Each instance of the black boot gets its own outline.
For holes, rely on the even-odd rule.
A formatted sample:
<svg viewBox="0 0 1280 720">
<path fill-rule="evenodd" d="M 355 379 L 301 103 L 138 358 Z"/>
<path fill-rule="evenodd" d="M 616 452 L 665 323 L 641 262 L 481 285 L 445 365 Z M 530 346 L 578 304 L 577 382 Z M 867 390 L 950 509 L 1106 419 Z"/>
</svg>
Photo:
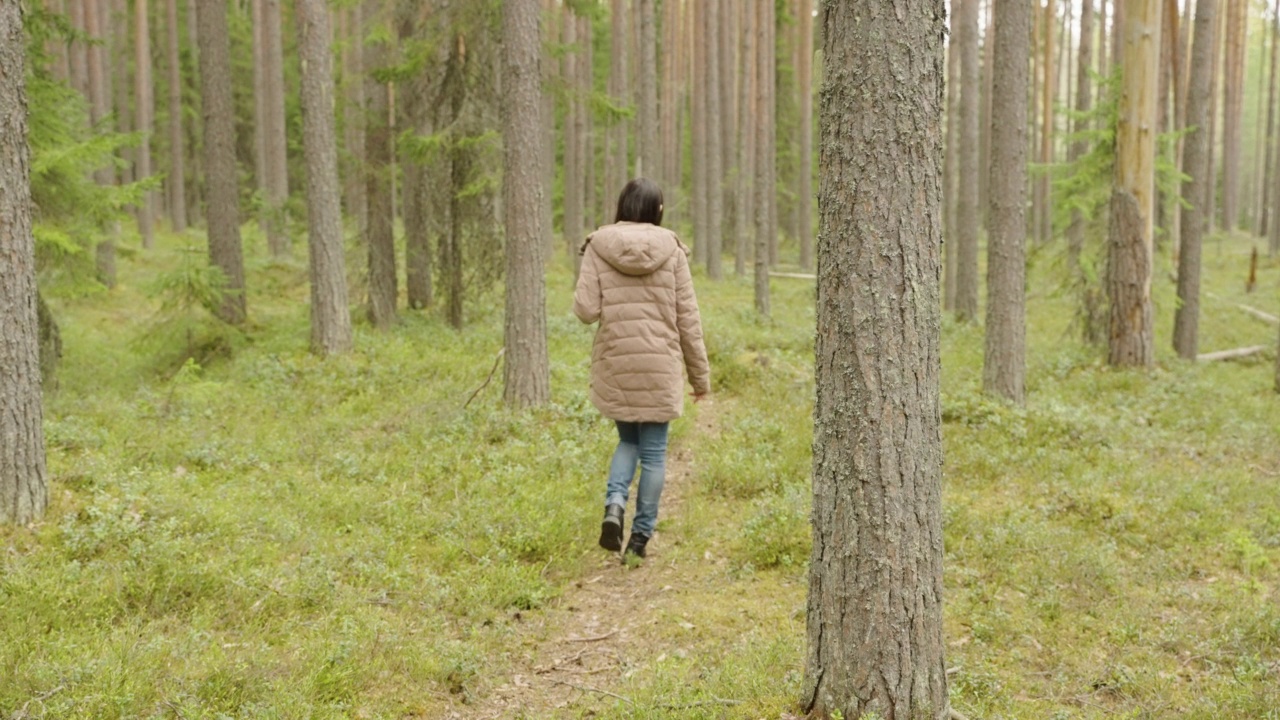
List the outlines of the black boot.
<svg viewBox="0 0 1280 720">
<path fill-rule="evenodd" d="M 633 555 L 639 558 L 644 558 L 646 554 L 646 543 L 650 540 L 650 536 L 633 531 L 629 538 L 624 555 L 624 562 L 626 562 L 627 556 Z"/>
<path fill-rule="evenodd" d="M 624 509 L 622 505 L 611 504 L 606 507 L 604 518 L 601 525 L 601 532 L 599 543 L 602 548 L 615 552 L 622 549 L 622 540 Z"/>
</svg>

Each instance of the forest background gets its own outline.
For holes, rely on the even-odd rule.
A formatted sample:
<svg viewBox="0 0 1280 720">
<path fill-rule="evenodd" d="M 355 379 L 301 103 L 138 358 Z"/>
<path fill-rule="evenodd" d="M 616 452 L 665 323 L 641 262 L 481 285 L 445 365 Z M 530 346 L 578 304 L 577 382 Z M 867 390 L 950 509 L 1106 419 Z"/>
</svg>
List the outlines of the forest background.
<svg viewBox="0 0 1280 720">
<path fill-rule="evenodd" d="M 24 3 L 34 236 L 40 293 L 49 500 L 41 522 L 0 531 L 0 711 L 7 717 L 467 717 L 541 679 L 521 673 L 547 625 L 594 576 L 622 584 L 664 580 L 633 645 L 594 662 L 564 698 L 527 697 L 526 716 L 776 717 L 798 712 L 803 666 L 814 381 L 815 108 L 822 84 L 822 17 L 811 1 L 585 0 L 543 3 L 537 168 L 550 212 L 530 219 L 545 258 L 547 380 L 533 409 L 516 413 L 506 344 L 508 256 L 502 113 L 510 97 L 500 3 L 52 0 Z M 950 4 L 942 340 L 947 671 L 952 705 L 972 717 L 1277 717 L 1280 694 L 1280 412 L 1276 343 L 1280 296 L 1280 143 L 1276 143 L 1277 7 L 1265 2 L 1219 0 L 1209 74 L 1204 242 L 1192 345 L 1172 348 L 1183 264 L 1184 165 L 1198 2 L 1165 2 L 1156 103 L 1159 134 L 1152 286 L 1155 331 L 1149 370 L 1116 370 L 1108 346 L 1106 276 L 1124 2 L 1037 0 L 1028 44 L 1025 401 L 1010 403 L 984 392 L 983 276 L 992 151 L 1006 133 L 991 125 L 993 1 L 961 0 Z M 609 217 L 619 187 L 639 173 L 656 177 L 668 192 L 668 222 L 693 246 L 716 397 L 675 426 L 675 447 L 689 456 L 682 501 L 664 522 L 650 568 L 603 576 L 592 535 L 611 432 L 585 398 L 590 331 L 568 313 L 577 242 Z M 316 46 L 333 68 L 333 159 L 343 213 L 322 230 L 307 197 L 313 160 L 304 87 Z M 307 248 L 323 232 L 338 244 L 324 284 Z M 307 47 L 304 18 L 322 15 L 330 29 Z"/>
</svg>

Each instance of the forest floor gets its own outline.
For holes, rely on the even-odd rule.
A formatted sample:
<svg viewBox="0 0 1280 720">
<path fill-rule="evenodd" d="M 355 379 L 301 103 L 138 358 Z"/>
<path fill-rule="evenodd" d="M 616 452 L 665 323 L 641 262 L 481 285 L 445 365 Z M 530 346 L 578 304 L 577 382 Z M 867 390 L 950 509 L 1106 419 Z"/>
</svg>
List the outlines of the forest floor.
<svg viewBox="0 0 1280 720">
<path fill-rule="evenodd" d="M 570 270 L 558 262 L 548 274 L 553 403 L 531 413 L 508 413 L 492 385 L 477 394 L 502 343 L 501 295 L 495 290 L 471 299 L 463 332 L 448 329 L 435 312 L 409 313 L 388 333 L 358 323 L 356 353 L 322 362 L 307 353 L 306 259 L 267 260 L 255 228 L 247 226 L 250 325 L 241 331 L 220 327 L 180 294 L 198 286 L 202 237 L 162 236 L 158 251 L 122 253 L 120 286 L 88 294 L 72 277 L 42 278 L 63 329 L 66 356 L 46 410 L 52 507 L 34 529 L 0 529 L 0 718 L 601 718 L 777 720 L 796 716 L 803 670 L 812 396 L 813 286 L 801 278 L 774 281 L 774 321 L 755 317 L 749 280 L 697 281 L 712 362 L 714 395 L 675 424 L 664 513 L 647 562 L 632 569 L 596 546 L 604 472 L 616 436 L 586 399 L 587 361 L 592 332 L 569 313 Z M 1156 264 L 1157 368 L 1149 372 L 1111 371 L 1098 348 L 1079 343 L 1075 296 L 1061 282 L 1061 257 L 1041 248 L 1030 257 L 1027 407 L 1014 408 L 981 396 L 982 328 L 942 322 L 946 632 L 951 704 L 971 718 L 1280 718 L 1280 400 L 1272 389 L 1274 350 L 1232 362 L 1186 363 L 1167 350 L 1174 305 L 1168 254 Z M 1214 239 L 1206 248 L 1201 351 L 1276 344 L 1277 328 L 1239 306 L 1280 314 L 1280 262 L 1263 260 L 1256 293 L 1244 292 L 1250 240 Z M 352 243 L 348 267 L 359 268 L 364 257 Z"/>
</svg>

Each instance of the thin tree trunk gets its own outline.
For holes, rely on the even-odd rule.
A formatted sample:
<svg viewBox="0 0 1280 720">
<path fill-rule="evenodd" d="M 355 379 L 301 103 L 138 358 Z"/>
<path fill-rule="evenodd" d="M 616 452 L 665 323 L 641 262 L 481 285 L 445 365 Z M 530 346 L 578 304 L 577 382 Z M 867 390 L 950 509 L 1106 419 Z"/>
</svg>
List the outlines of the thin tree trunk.
<svg viewBox="0 0 1280 720">
<path fill-rule="evenodd" d="M 1045 168 L 1053 162 L 1053 109 L 1057 93 L 1056 70 L 1054 64 L 1054 37 L 1057 23 L 1054 0 L 1046 0 L 1044 15 L 1044 46 L 1041 66 L 1043 75 L 1042 108 L 1039 161 Z M 1051 240 L 1050 182 L 1048 173 L 1041 173 L 1037 183 L 1036 203 L 1038 207 L 1037 217 L 1039 224 L 1036 230 L 1037 239 L 1043 243 Z"/>
<path fill-rule="evenodd" d="M 1108 53 L 1110 45 L 1108 41 L 1109 14 L 1108 9 L 1109 0 L 1100 0 L 1099 21 L 1098 63 L 1097 68 L 1100 75 L 1105 78 L 1109 76 L 1111 69 Z"/>
<path fill-rule="evenodd" d="M 710 200 L 709 193 L 710 174 L 708 169 L 709 141 L 707 111 L 707 97 L 710 90 L 707 81 L 707 57 L 705 16 L 702 11 L 702 4 L 707 0 L 691 0 L 690 7 L 693 21 L 692 44 L 692 128 L 693 196 L 694 264 L 705 264 L 708 257 L 710 220 L 709 215 Z"/>
<path fill-rule="evenodd" d="M 721 174 L 718 185 L 722 197 L 721 232 L 716 242 L 722 253 L 733 244 L 731 219 L 741 210 L 735 205 L 736 195 L 732 181 L 735 171 L 736 151 L 739 141 L 737 123 L 738 117 L 736 105 L 738 94 L 736 90 L 737 74 L 735 60 L 738 36 L 741 31 L 736 22 L 735 0 L 716 0 L 716 15 L 718 19 L 717 46 L 719 53 L 720 126 L 721 130 L 717 145 L 721 154 Z"/>
<path fill-rule="evenodd" d="M 677 189 L 679 174 L 675 164 L 675 152 L 677 119 L 677 66 L 679 1 L 670 0 L 663 2 L 662 48 L 659 57 L 661 72 L 659 128 L 663 176 L 658 180 L 665 193 L 667 209 L 664 218 L 669 217 L 671 209 L 676 205 Z"/>
<path fill-rule="evenodd" d="M 426 164 L 407 153 L 402 155 L 404 232 L 405 241 L 406 289 L 408 307 L 416 310 L 430 307 L 433 301 L 431 232 L 433 225 L 429 216 L 430 198 L 428 193 L 430 181 Z M 430 135 L 428 87 L 431 81 L 425 74 L 417 74 L 401 84 L 403 96 L 398 106 L 404 129 L 420 136 Z M 401 7 L 399 35 L 402 45 L 413 41 L 420 33 L 419 18 L 420 11 L 415 0 L 408 0 Z M 555 163 L 547 158 L 549 132 L 538 137 L 542 164 L 540 171 L 544 189 L 550 187 L 545 178 L 546 173 Z M 545 216 L 540 230 L 545 245 L 548 231 Z"/>
<path fill-rule="evenodd" d="M 947 51 L 947 108 L 943 189 L 944 217 L 944 256 L 943 309 L 949 312 L 954 312 L 956 300 L 958 229 L 959 156 L 962 140 L 960 136 L 961 53 L 958 43 L 962 13 L 958 4 L 964 0 L 958 0 L 949 14 L 949 29 Z M 984 131 L 983 138 L 990 137 Z M 980 186 L 979 195 L 983 194 Z"/>
<path fill-rule="evenodd" d="M 592 19 L 583 15 L 579 20 L 579 37 L 584 48 L 579 67 L 579 86 L 578 91 L 584 99 L 582 110 L 582 120 L 583 130 L 579 137 L 579 155 L 583 178 L 583 233 L 578 242 L 582 242 L 588 232 L 598 227 L 594 217 L 597 208 L 598 198 L 596 167 L 595 136 L 594 119 L 590 99 L 594 91 L 593 32 Z M 574 251 L 575 267 L 580 260 L 578 253 Z"/>
<path fill-rule="evenodd" d="M 738 148 L 737 207 L 741 210 L 734 215 L 735 231 L 737 242 L 735 256 L 735 275 L 744 278 L 749 251 L 748 239 L 754 227 L 754 189 L 757 128 L 758 118 L 756 106 L 757 96 L 756 86 L 757 68 L 755 37 L 757 33 L 756 24 L 756 2 L 748 2 L 738 6 L 742 22 L 741 78 L 739 109 L 742 140 Z"/>
<path fill-rule="evenodd" d="M 977 192 L 979 173 L 977 151 L 979 100 L 978 94 L 979 58 L 977 43 L 978 0 L 958 0 L 956 12 L 960 14 L 957 42 L 961 65 L 960 136 L 958 160 L 959 182 L 957 197 L 957 268 L 955 310 L 957 319 L 963 322 L 977 321 L 979 309 L 979 252 Z"/>
<path fill-rule="evenodd" d="M 389 54 L 386 40 L 367 43 L 363 49 L 364 96 L 367 103 L 364 116 L 366 162 L 365 174 L 368 211 L 366 238 L 368 249 L 368 318 L 376 327 L 385 328 L 395 322 L 398 293 L 390 182 L 392 167 L 391 132 L 388 125 L 389 95 L 387 84 L 378 80 L 373 74 L 387 64 Z M 362 28 L 367 32 L 376 28 L 385 21 L 383 0 L 364 0 L 362 7 Z"/>
<path fill-rule="evenodd" d="M 708 189 L 707 270 L 708 278 L 715 280 L 722 279 L 723 195 L 722 115 L 721 107 L 720 49 L 721 21 L 719 10 L 719 0 L 704 0 L 701 4 L 706 32 L 701 44 L 705 46 L 707 87 L 707 124 L 708 146 L 706 154 L 707 160 Z"/>
<path fill-rule="evenodd" d="M 638 0 L 640 16 L 640 47 L 638 71 L 640 78 L 640 92 L 638 112 L 640 129 L 639 138 L 640 145 L 638 154 L 641 170 L 636 174 L 656 178 L 661 177 L 660 156 L 657 127 L 657 35 L 655 8 L 655 0 Z"/>
<path fill-rule="evenodd" d="M 991 160 L 992 132 L 991 120 L 993 100 L 993 44 L 990 39 L 994 37 L 994 0 L 987 0 L 986 33 L 982 48 L 981 110 L 979 116 L 979 143 L 978 154 L 979 172 L 978 199 L 979 227 L 987 227 L 987 210 L 989 206 L 989 169 Z M 955 249 L 954 234 L 947 236 L 951 241 L 953 254 Z M 954 305 L 954 291 L 952 291 L 952 308 Z M 959 66 L 955 70 L 959 74 Z M 952 232 L 954 233 L 954 218 Z"/>
<path fill-rule="evenodd" d="M 1223 73 L 1223 56 L 1227 26 L 1226 22 L 1228 14 L 1224 5 L 1217 14 L 1217 29 L 1214 35 L 1216 43 L 1212 51 L 1208 129 L 1208 154 L 1205 190 L 1206 196 L 1204 218 L 1207 233 L 1212 234 L 1217 226 L 1217 172 L 1219 168 L 1217 162 L 1218 140 L 1222 126 L 1219 120 L 1221 113 L 1221 77 Z"/>
<path fill-rule="evenodd" d="M 995 27 L 994 103 L 992 123 L 1003 129 L 992 148 L 992 163 L 990 169 L 990 197 L 985 351 L 983 373 L 983 390 L 1022 405 L 1025 397 L 1025 183 L 1027 145 L 1024 135 L 1027 122 L 1025 98 L 1029 81 L 1027 58 L 1032 9 L 1022 0 L 997 0 L 1000 5 Z"/>
<path fill-rule="evenodd" d="M 102 0 L 84 0 L 84 18 L 85 32 L 90 41 L 86 54 L 86 78 L 91 122 L 95 125 L 108 122 L 110 114 L 110 94 L 107 87 L 106 50 L 105 22 Z M 96 247 L 95 256 L 98 278 L 109 288 L 116 285 L 115 230 L 107 227 Z M 117 181 L 114 167 L 106 166 L 94 172 L 94 179 L 100 185 L 113 185 Z"/>
<path fill-rule="evenodd" d="M 344 106 L 346 137 L 346 149 L 349 156 L 349 168 L 347 174 L 347 212 L 356 219 L 359 232 L 363 236 L 367 228 L 368 212 L 367 184 L 364 176 L 366 164 L 365 129 L 366 100 L 364 94 L 364 38 L 366 30 L 361 20 L 361 12 L 357 6 L 346 10 L 348 28 L 347 49 L 343 75 L 347 98 Z"/>
<path fill-rule="evenodd" d="M 70 81 L 72 88 L 78 91 L 87 98 L 89 94 L 88 47 L 83 40 L 73 39 L 68 44 Z M 72 29 L 87 34 L 85 11 L 87 6 L 92 0 L 69 0 L 68 9 L 68 21 Z"/>
<path fill-rule="evenodd" d="M 1112 9 L 1112 33 L 1111 37 L 1112 49 L 1112 65 L 1123 65 L 1123 49 L 1125 33 L 1125 23 L 1128 12 L 1127 4 L 1134 0 L 1113 0 Z"/>
<path fill-rule="evenodd" d="M 540 181 L 546 198 L 550 203 L 555 182 L 556 166 L 556 139 L 555 135 L 556 115 L 555 92 L 553 86 L 556 68 L 551 49 L 558 41 L 558 19 L 556 15 L 556 4 L 554 0 L 542 0 L 541 42 L 543 75 L 541 88 L 542 100 L 540 109 L 544 131 L 540 139 L 542 146 L 542 176 Z M 543 229 L 544 257 L 554 257 L 556 243 L 554 231 L 554 213 L 547 212 L 542 215 Z M 423 306 L 429 305 L 429 298 Z M 422 181 L 426 182 L 424 175 Z"/>
<path fill-rule="evenodd" d="M 1093 16 L 1092 0 L 1082 0 L 1080 20 L 1080 38 L 1077 71 L 1077 84 L 1075 107 L 1078 116 L 1074 125 L 1074 132 L 1078 135 L 1089 129 L 1086 117 L 1092 109 L 1092 84 L 1091 80 L 1092 62 Z M 1068 230 L 1068 257 L 1069 275 L 1073 282 L 1078 282 L 1080 278 L 1080 257 L 1084 246 L 1085 220 L 1080 210 L 1076 209 L 1072 211 L 1071 224 Z M 1072 144 L 1070 151 L 1070 160 L 1074 163 L 1088 152 L 1088 143 L 1084 140 L 1078 140 Z"/>
<path fill-rule="evenodd" d="M 768 234 L 769 254 L 768 258 L 770 267 L 776 266 L 779 262 L 779 247 L 780 241 L 778 215 L 777 188 L 777 101 L 778 95 L 776 86 L 777 68 L 777 30 L 776 3 L 771 2 L 766 5 L 765 30 L 767 34 L 767 41 L 761 48 L 767 55 L 767 69 L 764 79 L 768 99 L 763 109 L 766 119 L 767 131 L 766 135 L 767 143 L 765 180 L 767 185 L 767 207 L 769 215 Z"/>
<path fill-rule="evenodd" d="M 0 0 L 0 256 L 5 260 L 0 266 L 0 357 L 4 358 L 5 371 L 0 374 L 0 445 L 0 523 L 25 525 L 42 518 L 49 501 L 43 427 L 36 276 L 31 211 L 29 153 L 27 143 L 27 102 L 24 74 L 25 41 L 22 13 L 18 0 Z"/>
<path fill-rule="evenodd" d="M 943 637 L 943 536 L 942 532 L 938 253 L 941 234 L 942 103 L 944 14 L 941 0 L 824 3 L 824 90 L 821 102 L 820 224 L 818 257 L 812 533 L 807 612 L 807 655 L 802 708 L 813 717 L 884 718 L 944 720 L 950 716 Z"/>
<path fill-rule="evenodd" d="M 611 38 L 610 93 L 616 103 L 626 106 L 632 96 L 629 85 L 628 56 L 628 32 L 626 0 L 613 0 L 611 8 Z M 606 176 L 610 195 L 615 199 L 628 180 L 629 154 L 629 128 L 626 119 L 618 119 L 610 130 L 610 154 Z M 607 213 L 608 218 L 613 219 L 613 213 Z"/>
<path fill-rule="evenodd" d="M 1268 85 L 1266 100 L 1266 118 L 1264 152 L 1265 156 L 1265 165 L 1259 195 L 1260 215 L 1258 235 L 1267 238 L 1272 217 L 1270 190 L 1274 181 L 1274 169 L 1273 158 L 1275 150 L 1275 109 L 1277 61 L 1280 55 L 1280 7 L 1277 8 L 1269 26 L 1271 41 L 1269 58 Z"/>
<path fill-rule="evenodd" d="M 812 78 L 813 32 L 812 0 L 798 0 L 799 44 L 798 81 L 800 100 L 799 191 L 799 225 L 800 265 L 802 270 L 809 271 L 813 264 L 812 212 L 813 136 Z"/>
<path fill-rule="evenodd" d="M 1124 67 L 1116 142 L 1115 177 L 1111 201 L 1109 269 L 1110 328 L 1109 363 L 1116 366 L 1150 367 L 1154 361 L 1151 295 L 1154 169 L 1156 107 L 1161 28 L 1160 17 L 1162 3 L 1158 0 L 1128 0 L 1124 6 Z"/>
<path fill-rule="evenodd" d="M 281 9 L 280 0 L 263 0 L 263 52 L 264 126 L 260 128 L 264 136 L 265 166 L 266 173 L 265 194 L 268 245 L 272 255 L 277 257 L 289 253 L 289 241 L 285 220 L 285 205 L 288 199 L 287 144 L 285 117 L 285 97 Z"/>
<path fill-rule="evenodd" d="M 1228 21 L 1226 79 L 1224 86 L 1224 101 L 1225 105 L 1222 166 L 1223 174 L 1222 207 L 1222 226 L 1228 233 L 1236 229 L 1239 217 L 1239 192 L 1243 97 L 1243 29 L 1246 12 L 1244 0 L 1228 0 Z"/>
<path fill-rule="evenodd" d="M 353 344 L 344 261 L 334 108 L 335 95 L 330 47 L 330 24 L 329 11 L 325 0 L 297 0 L 296 15 L 301 72 L 302 137 L 307 183 L 306 191 L 309 231 L 309 249 L 311 316 L 311 349 L 317 354 L 328 355 L 350 351 Z"/>
<path fill-rule="evenodd" d="M 253 75 L 253 93 L 254 105 L 253 124 L 255 169 L 254 174 L 255 188 L 265 210 L 267 174 L 266 165 L 266 130 L 265 109 L 266 105 L 264 47 L 264 0 L 250 0 L 250 10 Z M 258 220 L 265 233 L 267 225 L 266 211 L 260 209 Z"/>
<path fill-rule="evenodd" d="M 581 145 L 579 138 L 582 131 L 581 108 L 577 67 L 579 50 L 578 24 L 577 17 L 570 7 L 563 9 L 562 41 L 567 48 L 563 60 L 563 75 L 568 91 L 567 108 L 564 131 L 563 234 L 566 251 L 569 257 L 573 258 L 582 239 L 583 214 L 582 199 L 584 195 L 582 165 L 579 152 Z"/>
<path fill-rule="evenodd" d="M 151 61 L 149 21 L 149 2 L 145 0 L 134 0 L 135 96 L 135 130 L 142 135 L 136 151 L 137 160 L 135 178 L 140 181 L 152 176 L 150 144 L 153 132 L 154 102 Z M 154 244 L 154 194 L 150 191 L 144 191 L 138 208 L 137 215 L 139 230 L 144 248 L 151 248 Z"/>
<path fill-rule="evenodd" d="M 1173 345 L 1180 357 L 1194 361 L 1198 352 L 1199 295 L 1204 205 L 1207 192 L 1205 185 L 1213 185 L 1207 171 L 1207 151 L 1211 138 L 1206 127 L 1210 96 L 1212 63 L 1211 56 L 1216 46 L 1217 0 L 1196 0 L 1195 30 L 1187 111 L 1188 133 L 1184 147 L 1184 172 L 1189 176 L 1182 186 L 1182 233 L 1179 257 L 1177 291 L 1179 300 L 1176 306 Z"/>
<path fill-rule="evenodd" d="M 180 59 L 177 0 L 166 0 L 166 16 L 168 76 L 169 175 L 167 182 L 169 193 L 169 207 L 172 230 L 180 233 L 185 231 L 187 224 L 183 129 L 182 82 Z"/>
<path fill-rule="evenodd" d="M 769 53 L 766 47 L 771 35 L 768 27 L 772 0 L 755 0 L 756 91 L 755 104 L 756 109 L 755 136 L 755 198 L 754 202 L 755 226 L 754 287 L 755 308 L 760 315 L 767 317 L 770 313 L 769 260 L 769 187 L 767 175 L 769 168 L 767 156 L 769 146 L 768 135 L 771 129 L 768 123 L 766 106 L 770 102 L 767 77 L 772 71 L 769 61 Z"/>
<path fill-rule="evenodd" d="M 230 42 L 227 23 L 227 5 L 215 2 L 197 3 L 199 53 L 204 135 L 204 166 L 207 177 L 207 218 L 210 261 L 213 266 L 221 269 L 226 279 L 225 294 L 215 314 L 229 324 L 241 324 L 246 318 L 245 285 L 238 202 L 238 174 L 235 155 L 234 102 L 231 79 Z"/>
</svg>

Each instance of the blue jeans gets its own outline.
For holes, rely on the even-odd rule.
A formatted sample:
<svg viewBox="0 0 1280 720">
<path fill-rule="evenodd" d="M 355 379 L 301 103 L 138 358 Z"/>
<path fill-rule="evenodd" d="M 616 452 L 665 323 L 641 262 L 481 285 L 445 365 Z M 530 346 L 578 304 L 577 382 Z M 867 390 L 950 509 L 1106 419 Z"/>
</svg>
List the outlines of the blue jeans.
<svg viewBox="0 0 1280 720">
<path fill-rule="evenodd" d="M 652 537 L 657 520 L 658 506 L 665 479 L 665 462 L 669 423 L 615 421 L 619 436 L 619 443 L 612 458 L 607 485 L 606 505 L 614 504 L 626 507 L 630 485 L 639 464 L 640 474 L 635 517 L 632 526 L 632 532 Z"/>
</svg>

